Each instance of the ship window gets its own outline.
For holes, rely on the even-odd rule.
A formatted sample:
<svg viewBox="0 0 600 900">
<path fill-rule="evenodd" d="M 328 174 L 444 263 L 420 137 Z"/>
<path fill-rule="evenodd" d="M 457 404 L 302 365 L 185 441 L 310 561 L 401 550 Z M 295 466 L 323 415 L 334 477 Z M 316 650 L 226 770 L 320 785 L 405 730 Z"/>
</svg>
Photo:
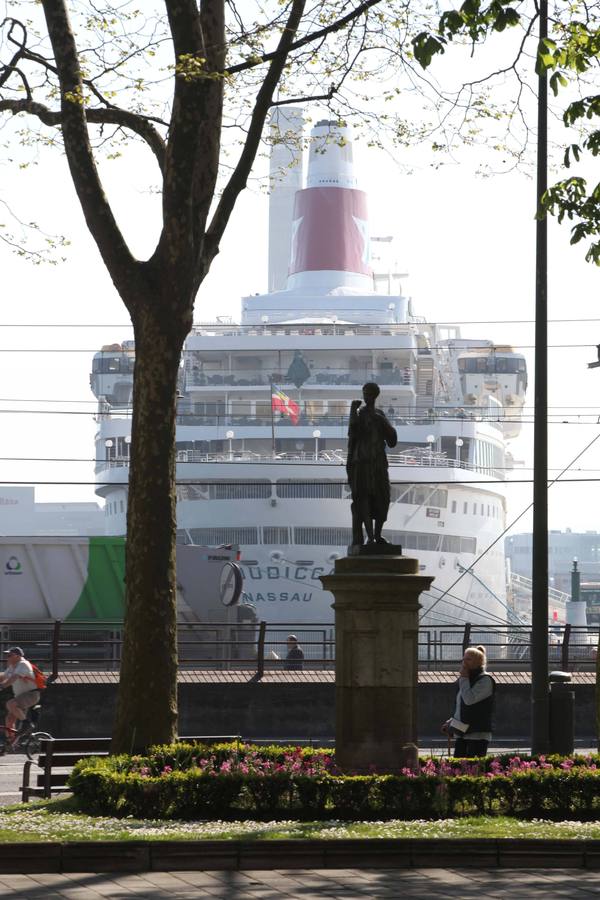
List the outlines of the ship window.
<svg viewBox="0 0 600 900">
<path fill-rule="evenodd" d="M 207 485 L 200 485 L 183 483 L 176 486 L 176 493 L 177 501 L 200 500 L 204 500 L 208 499 L 207 490 Z"/>
<path fill-rule="evenodd" d="M 271 495 L 271 481 L 242 481 L 236 482 L 230 481 L 216 482 L 190 484 L 182 483 L 177 486 L 177 500 L 245 500 L 268 499 Z"/>
<path fill-rule="evenodd" d="M 256 401 L 256 414 L 257 418 L 267 418 L 271 419 L 272 412 L 271 403 L 269 400 L 268 402 L 262 401 Z"/>
<path fill-rule="evenodd" d="M 225 482 L 213 482 L 209 483 L 209 499 L 220 500 L 266 499 L 271 497 L 271 485 L 270 481 L 240 482 L 224 481 Z"/>
<path fill-rule="evenodd" d="M 348 403 L 345 401 L 335 401 L 331 400 L 328 402 L 327 413 L 329 417 L 344 417 L 348 415 Z"/>
<path fill-rule="evenodd" d="M 206 546 L 218 546 L 224 544 L 258 544 L 258 529 L 254 527 L 207 527 L 189 529 L 189 535 L 194 544 Z"/>
<path fill-rule="evenodd" d="M 484 515 L 484 506 L 483 502 L 480 506 L 480 509 L 481 515 Z"/>
<path fill-rule="evenodd" d="M 456 501 L 452 501 L 451 508 L 451 512 L 454 513 L 456 512 L 457 508 L 457 503 Z"/>
<path fill-rule="evenodd" d="M 270 545 L 276 545 L 280 544 L 287 545 L 290 543 L 289 529 L 287 527 L 269 526 L 263 526 L 263 544 Z"/>
<path fill-rule="evenodd" d="M 477 504 L 475 503 L 473 503 L 473 514 L 476 515 L 477 513 Z"/>
<path fill-rule="evenodd" d="M 386 530 L 385 537 L 394 544 L 399 544 L 406 550 L 439 551 L 475 554 L 477 543 L 475 538 L 470 538 L 454 535 Z M 294 542 L 299 545 L 332 546 L 344 546 L 350 544 L 352 537 L 352 533 L 350 528 L 308 526 L 294 528 Z"/>
<path fill-rule="evenodd" d="M 252 412 L 250 400 L 231 400 L 231 415 L 235 417 L 247 417 L 251 416 Z"/>
<path fill-rule="evenodd" d="M 334 546 L 346 546 L 350 544 L 352 540 L 352 529 L 340 527 L 317 527 L 305 526 L 294 528 L 294 540 L 297 545 Z"/>
<path fill-rule="evenodd" d="M 323 418 L 325 411 L 325 402 L 321 400 L 307 400 L 305 404 L 305 412 L 309 419 L 321 420 Z"/>
<path fill-rule="evenodd" d="M 279 480 L 276 486 L 277 496 L 281 498 L 294 499 L 340 499 L 344 497 L 344 485 L 340 482 L 329 482 L 323 481 L 315 482 L 289 479 L 291 480 Z"/>
<path fill-rule="evenodd" d="M 468 502 L 464 502 L 463 505 L 463 513 L 466 514 L 468 513 Z"/>
<path fill-rule="evenodd" d="M 426 503 L 429 507 L 447 508 L 448 492 L 442 489 L 432 489 L 427 486 L 420 486 L 416 485 L 410 487 L 405 484 L 391 484 L 391 502 L 400 502 L 420 506 Z"/>
</svg>

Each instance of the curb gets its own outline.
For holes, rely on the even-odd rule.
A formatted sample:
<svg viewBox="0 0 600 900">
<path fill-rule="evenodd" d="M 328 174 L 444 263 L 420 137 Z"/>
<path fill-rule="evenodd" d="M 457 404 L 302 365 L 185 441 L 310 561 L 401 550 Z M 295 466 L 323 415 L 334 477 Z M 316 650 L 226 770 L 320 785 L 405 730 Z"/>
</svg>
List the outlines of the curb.
<svg viewBox="0 0 600 900">
<path fill-rule="evenodd" d="M 79 872 L 132 872 L 155 871 L 302 869 L 471 868 L 600 868 L 600 840 L 496 839 L 336 839 L 331 840 L 215 841 L 138 841 L 124 842 L 100 841 L 53 843 L 0 843 L 0 874 L 17 874 Z"/>
</svg>

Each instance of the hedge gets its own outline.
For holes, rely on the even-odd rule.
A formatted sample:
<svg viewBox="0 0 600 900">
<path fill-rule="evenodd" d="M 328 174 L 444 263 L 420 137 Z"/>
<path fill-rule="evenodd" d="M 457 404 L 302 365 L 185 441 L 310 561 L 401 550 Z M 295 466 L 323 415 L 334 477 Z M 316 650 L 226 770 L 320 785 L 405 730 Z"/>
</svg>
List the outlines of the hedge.
<svg viewBox="0 0 600 900">
<path fill-rule="evenodd" d="M 81 760 L 74 768 L 69 783 L 82 809 L 93 814 L 182 819 L 345 819 L 440 818 L 478 814 L 495 814 L 534 818 L 600 818 L 600 770 L 598 757 L 538 758 L 509 756 L 459 761 L 422 760 L 418 772 L 404 771 L 397 775 L 337 775 L 331 754 L 324 751 L 222 745 L 212 748 L 199 745 L 175 745 L 156 748 L 146 757 L 112 757 Z"/>
</svg>

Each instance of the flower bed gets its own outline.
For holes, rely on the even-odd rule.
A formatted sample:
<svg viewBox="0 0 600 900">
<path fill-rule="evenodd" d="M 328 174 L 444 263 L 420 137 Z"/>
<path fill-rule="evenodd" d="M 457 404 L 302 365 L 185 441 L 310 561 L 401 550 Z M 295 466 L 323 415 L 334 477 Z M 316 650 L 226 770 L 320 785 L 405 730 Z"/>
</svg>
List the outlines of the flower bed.
<svg viewBox="0 0 600 900">
<path fill-rule="evenodd" d="M 342 775 L 337 771 L 332 754 L 321 750 L 224 744 L 212 747 L 181 744 L 155 748 L 145 757 L 125 756 L 82 760 L 73 771 L 70 782 L 81 808 L 95 814 L 186 819 L 274 819 L 278 818 L 367 820 L 429 818 L 491 814 L 568 819 L 600 818 L 600 760 L 599 756 L 545 757 L 500 756 L 474 760 L 422 759 L 416 771 L 404 769 L 397 775 Z"/>
</svg>

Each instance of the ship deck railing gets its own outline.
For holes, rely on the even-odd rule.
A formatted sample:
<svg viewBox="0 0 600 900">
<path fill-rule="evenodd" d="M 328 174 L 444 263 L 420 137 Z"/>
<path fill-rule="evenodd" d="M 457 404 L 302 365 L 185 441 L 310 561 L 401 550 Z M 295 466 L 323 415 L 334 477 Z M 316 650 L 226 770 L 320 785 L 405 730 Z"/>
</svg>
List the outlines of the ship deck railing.
<svg viewBox="0 0 600 900">
<path fill-rule="evenodd" d="M 294 670 L 286 661 L 288 635 L 294 634 L 304 653 L 302 671 L 335 671 L 335 628 L 333 623 L 286 622 L 281 624 L 254 621 L 237 622 L 192 622 L 182 619 L 178 624 L 179 670 L 214 670 L 245 673 L 249 680 L 260 680 L 266 673 Z M 24 649 L 25 656 L 37 664 L 55 680 L 63 673 L 74 671 L 119 672 L 123 642 L 123 623 L 119 620 L 108 621 L 90 620 L 67 622 L 45 620 L 37 622 L 0 622 L 0 652 L 16 644 Z M 424 671 L 457 671 L 465 648 L 472 645 L 485 644 L 487 651 L 489 669 L 500 671 L 529 671 L 531 665 L 532 625 L 497 624 L 482 622 L 440 626 L 420 625 L 418 641 L 418 667 Z M 574 626 L 552 622 L 548 632 L 548 668 L 568 671 L 595 671 L 600 625 Z"/>
<path fill-rule="evenodd" d="M 281 452 L 238 450 L 210 453 L 194 450 L 178 450 L 176 454 L 176 462 L 185 464 L 228 463 L 284 464 L 295 463 L 311 463 L 343 467 L 346 463 L 346 451 L 341 448 L 332 450 Z M 396 454 L 388 452 L 388 462 L 391 467 L 415 467 L 456 469 L 474 472 L 493 479 L 505 479 L 507 473 L 493 467 L 477 465 L 449 457 L 444 453 L 429 452 L 420 448 L 416 448 Z M 118 456 L 113 458 L 96 462 L 96 472 L 106 469 L 128 467 L 130 463 L 130 456 Z"/>
</svg>

